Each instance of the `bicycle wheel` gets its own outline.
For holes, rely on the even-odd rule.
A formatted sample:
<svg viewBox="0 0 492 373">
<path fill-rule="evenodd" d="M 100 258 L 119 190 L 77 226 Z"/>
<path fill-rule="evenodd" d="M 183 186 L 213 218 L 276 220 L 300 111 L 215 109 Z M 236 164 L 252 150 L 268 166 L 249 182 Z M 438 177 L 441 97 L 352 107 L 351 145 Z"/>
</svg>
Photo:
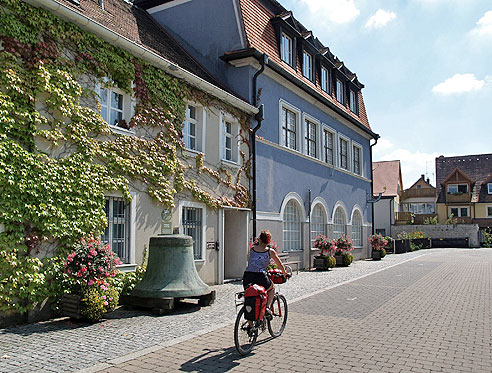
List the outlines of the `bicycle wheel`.
<svg viewBox="0 0 492 373">
<path fill-rule="evenodd" d="M 256 327 L 250 327 L 248 321 L 244 317 L 244 305 L 239 312 L 236 319 L 234 333 L 234 337 L 235 345 L 237 350 L 241 355 L 245 355 L 249 353 L 253 348 L 256 342 L 258 335 L 258 331 Z"/>
<path fill-rule="evenodd" d="M 280 336 L 283 333 L 287 320 L 288 311 L 286 298 L 280 294 L 275 294 L 271 309 L 272 315 L 272 320 L 267 320 L 267 324 L 270 335 L 275 338 Z"/>
</svg>

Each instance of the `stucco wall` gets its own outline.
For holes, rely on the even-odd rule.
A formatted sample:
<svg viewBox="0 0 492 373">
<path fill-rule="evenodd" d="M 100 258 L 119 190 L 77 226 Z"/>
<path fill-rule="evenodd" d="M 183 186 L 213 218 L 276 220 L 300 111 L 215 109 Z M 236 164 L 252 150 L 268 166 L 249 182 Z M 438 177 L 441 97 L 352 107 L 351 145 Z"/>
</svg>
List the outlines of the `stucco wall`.
<svg viewBox="0 0 492 373">
<path fill-rule="evenodd" d="M 432 238 L 463 238 L 468 237 L 470 247 L 479 247 L 478 231 L 479 229 L 477 224 L 459 224 L 455 225 L 412 225 L 392 226 L 392 237 L 396 239 L 398 234 L 404 231 L 408 233 L 415 231 L 420 231 L 425 233 Z"/>
</svg>

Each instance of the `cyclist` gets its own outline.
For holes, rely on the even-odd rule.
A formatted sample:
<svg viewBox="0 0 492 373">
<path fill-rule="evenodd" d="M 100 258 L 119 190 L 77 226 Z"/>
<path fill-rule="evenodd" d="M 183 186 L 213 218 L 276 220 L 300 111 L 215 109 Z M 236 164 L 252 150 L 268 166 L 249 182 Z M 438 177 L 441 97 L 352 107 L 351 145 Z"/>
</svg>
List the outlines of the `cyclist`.
<svg viewBox="0 0 492 373">
<path fill-rule="evenodd" d="M 269 278 L 266 273 L 266 268 L 270 263 L 271 258 L 282 272 L 284 276 L 289 277 L 275 250 L 269 247 L 271 240 L 271 233 L 267 230 L 262 230 L 259 236 L 258 242 L 256 243 L 250 248 L 248 265 L 243 276 L 243 284 L 244 290 L 252 284 L 256 284 L 264 287 L 267 292 L 267 311 L 271 306 L 274 295 L 274 284 Z"/>
</svg>

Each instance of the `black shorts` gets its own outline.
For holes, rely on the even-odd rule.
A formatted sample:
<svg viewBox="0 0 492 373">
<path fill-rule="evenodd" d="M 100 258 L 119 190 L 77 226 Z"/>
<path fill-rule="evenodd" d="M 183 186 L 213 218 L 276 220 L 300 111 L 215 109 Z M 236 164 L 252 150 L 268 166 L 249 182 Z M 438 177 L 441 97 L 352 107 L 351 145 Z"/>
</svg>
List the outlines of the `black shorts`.
<svg viewBox="0 0 492 373">
<path fill-rule="evenodd" d="M 243 288 L 245 289 L 248 287 L 252 284 L 257 284 L 264 287 L 266 291 L 267 290 L 268 290 L 272 284 L 272 282 L 268 277 L 266 273 L 262 272 L 253 272 L 245 271 L 243 277 Z"/>
</svg>

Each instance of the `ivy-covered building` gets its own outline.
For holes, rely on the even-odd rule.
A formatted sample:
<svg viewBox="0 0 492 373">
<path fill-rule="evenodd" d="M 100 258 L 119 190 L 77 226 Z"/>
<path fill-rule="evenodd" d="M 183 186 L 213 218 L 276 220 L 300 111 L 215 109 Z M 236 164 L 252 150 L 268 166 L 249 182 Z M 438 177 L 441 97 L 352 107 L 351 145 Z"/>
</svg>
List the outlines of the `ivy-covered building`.
<svg viewBox="0 0 492 373">
<path fill-rule="evenodd" d="M 309 267 L 313 253 L 312 242 L 319 233 L 335 239 L 343 234 L 350 235 L 356 248 L 354 252 L 356 258 L 367 257 L 369 253 L 367 239 L 372 227 L 371 200 L 371 142 L 378 138 L 369 125 L 362 93 L 364 86 L 353 72 L 284 7 L 276 0 L 217 0 L 211 1 L 189 0 L 137 0 L 135 4 L 145 9 L 225 85 L 248 99 L 253 106 L 264 104 L 264 121 L 251 121 L 251 127 L 256 129 L 257 176 L 256 181 L 256 210 L 253 214 L 259 230 L 266 227 L 271 230 L 281 249 L 289 252 L 290 259 L 302 261 L 304 267 Z"/>
<path fill-rule="evenodd" d="M 53 0 L 31 1 L 0 0 L 0 240 L 0 312 L 8 310 L 23 312 L 33 304 L 50 295 L 53 276 L 60 273 L 60 261 L 73 244 L 82 238 L 94 235 L 107 242 L 123 261 L 122 270 L 131 270 L 141 263 L 150 237 L 163 233 L 184 233 L 193 236 L 195 261 L 200 277 L 209 284 L 221 283 L 224 278 L 224 249 L 232 241 L 236 255 L 246 258 L 249 236 L 248 225 L 251 200 L 249 191 L 250 175 L 249 120 L 258 110 L 217 80 L 145 11 L 121 0 Z"/>
</svg>

